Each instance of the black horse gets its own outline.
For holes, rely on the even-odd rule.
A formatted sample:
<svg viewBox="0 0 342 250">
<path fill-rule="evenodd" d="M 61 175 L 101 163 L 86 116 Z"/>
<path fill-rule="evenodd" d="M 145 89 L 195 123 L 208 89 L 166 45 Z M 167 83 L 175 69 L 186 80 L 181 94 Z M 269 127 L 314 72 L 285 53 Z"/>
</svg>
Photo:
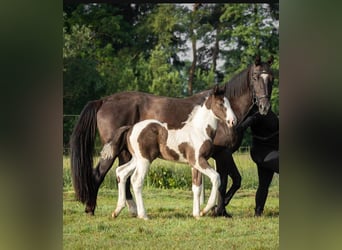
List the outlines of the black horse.
<svg viewBox="0 0 342 250">
<path fill-rule="evenodd" d="M 199 93 L 187 98 L 169 98 L 138 92 L 127 92 L 117 93 L 99 100 L 89 102 L 82 111 L 71 137 L 71 169 L 76 198 L 86 205 L 85 212 L 94 214 L 99 187 L 114 162 L 116 155 L 109 158 L 101 158 L 97 166 L 93 168 L 94 141 L 97 127 L 101 141 L 105 145 L 113 138 L 120 127 L 133 124 L 146 119 L 155 119 L 168 124 L 169 128 L 179 128 L 187 118 L 194 106 L 198 104 L 210 90 Z M 227 83 L 225 96 L 229 99 L 232 108 L 239 122 L 245 119 L 249 114 L 251 109 L 256 106 L 261 114 L 265 115 L 268 111 L 270 106 L 269 98 L 272 90 L 273 80 L 273 74 L 270 66 L 274 58 L 270 58 L 267 62 L 262 62 L 260 57 L 257 57 L 254 63 L 236 75 Z M 239 146 L 242 139 L 233 129 L 229 129 L 223 124 L 219 123 L 215 138 L 212 157 L 216 160 L 216 166 L 221 178 L 221 184 L 219 191 L 218 205 L 216 211 L 216 215 L 228 215 L 225 209 L 225 200 L 227 205 L 241 184 L 241 176 L 231 155 Z M 119 164 L 121 165 L 130 160 L 130 154 L 124 148 L 119 155 Z M 133 201 L 130 189 L 130 180 L 127 180 L 126 195 L 128 201 Z M 199 172 L 193 171 L 193 180 L 201 182 L 201 176 Z M 232 178 L 232 185 L 226 195 L 228 175 Z"/>
<path fill-rule="evenodd" d="M 279 120 L 276 114 L 271 110 L 265 115 L 261 115 L 257 112 L 253 115 L 248 116 L 246 120 L 241 123 L 236 129 L 242 135 L 249 126 L 251 127 L 252 137 L 252 142 L 250 154 L 257 166 L 259 183 L 255 199 L 256 204 L 255 209 L 255 216 L 261 216 L 263 212 L 265 204 L 268 194 L 268 190 L 273 177 L 274 173 L 279 173 Z"/>
</svg>

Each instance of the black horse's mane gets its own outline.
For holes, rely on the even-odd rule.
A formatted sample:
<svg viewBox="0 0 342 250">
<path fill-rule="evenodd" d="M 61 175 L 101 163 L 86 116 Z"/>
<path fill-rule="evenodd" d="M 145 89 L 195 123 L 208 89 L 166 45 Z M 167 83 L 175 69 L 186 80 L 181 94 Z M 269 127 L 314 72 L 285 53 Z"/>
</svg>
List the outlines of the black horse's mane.
<svg viewBox="0 0 342 250">
<path fill-rule="evenodd" d="M 249 73 L 251 66 L 248 66 L 247 68 L 236 75 L 226 83 L 225 82 L 226 90 L 226 96 L 229 98 L 233 97 L 237 97 L 241 95 L 248 87 L 249 89 Z"/>
</svg>

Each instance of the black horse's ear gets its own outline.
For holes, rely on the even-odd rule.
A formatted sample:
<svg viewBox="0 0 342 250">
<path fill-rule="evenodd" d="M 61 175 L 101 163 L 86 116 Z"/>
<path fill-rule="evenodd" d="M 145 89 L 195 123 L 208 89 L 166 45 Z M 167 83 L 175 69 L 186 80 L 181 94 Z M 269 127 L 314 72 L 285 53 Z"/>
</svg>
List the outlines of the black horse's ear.
<svg viewBox="0 0 342 250">
<path fill-rule="evenodd" d="M 261 64 L 261 59 L 260 55 L 257 55 L 255 61 L 255 65 L 257 66 Z"/>
<path fill-rule="evenodd" d="M 268 60 L 268 64 L 271 65 L 273 64 L 274 59 L 273 55 L 271 55 Z"/>
</svg>

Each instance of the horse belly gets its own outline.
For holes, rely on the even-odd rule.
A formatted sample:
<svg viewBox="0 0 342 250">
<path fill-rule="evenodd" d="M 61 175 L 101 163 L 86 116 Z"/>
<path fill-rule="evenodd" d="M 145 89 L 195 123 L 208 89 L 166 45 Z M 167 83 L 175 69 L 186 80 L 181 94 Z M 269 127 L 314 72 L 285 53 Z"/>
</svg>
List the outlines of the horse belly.
<svg viewBox="0 0 342 250">
<path fill-rule="evenodd" d="M 172 131 L 168 131 L 168 133 L 166 141 L 162 142 L 160 145 L 160 154 L 161 152 L 160 158 L 164 159 L 165 160 L 179 162 L 183 163 L 187 163 L 187 159 L 184 156 L 180 151 L 178 146 L 179 144 L 179 138 L 177 138 L 176 133 L 173 132 L 175 131 L 170 130 Z"/>
<path fill-rule="evenodd" d="M 175 131 L 170 130 L 168 136 L 166 146 L 166 147 L 168 151 L 168 155 L 163 156 L 164 159 L 178 162 L 183 163 L 188 163 L 187 155 L 182 152 L 181 152 L 180 148 L 183 143 L 187 143 L 191 140 L 187 134 L 180 133 L 176 133 L 176 131 Z"/>
<path fill-rule="evenodd" d="M 161 156 L 162 159 L 172 161 L 183 163 L 187 163 L 188 161 L 180 151 L 177 145 L 178 144 L 173 143 L 173 141 L 168 139 L 167 144 L 163 145 L 160 146 Z"/>
</svg>

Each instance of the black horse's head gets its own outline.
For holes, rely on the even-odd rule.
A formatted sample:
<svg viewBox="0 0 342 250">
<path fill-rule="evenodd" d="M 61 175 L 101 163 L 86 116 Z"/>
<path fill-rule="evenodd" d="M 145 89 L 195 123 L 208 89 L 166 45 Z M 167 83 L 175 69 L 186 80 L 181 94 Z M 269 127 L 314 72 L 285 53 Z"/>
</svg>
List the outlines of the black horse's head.
<svg viewBox="0 0 342 250">
<path fill-rule="evenodd" d="M 272 92 L 273 80 L 273 73 L 271 69 L 271 66 L 273 62 L 273 56 L 270 57 L 267 62 L 262 62 L 260 56 L 257 56 L 255 61 L 251 68 L 251 83 L 253 90 L 253 100 L 258 107 L 260 115 L 266 115 L 270 108 L 270 97 Z"/>
</svg>

